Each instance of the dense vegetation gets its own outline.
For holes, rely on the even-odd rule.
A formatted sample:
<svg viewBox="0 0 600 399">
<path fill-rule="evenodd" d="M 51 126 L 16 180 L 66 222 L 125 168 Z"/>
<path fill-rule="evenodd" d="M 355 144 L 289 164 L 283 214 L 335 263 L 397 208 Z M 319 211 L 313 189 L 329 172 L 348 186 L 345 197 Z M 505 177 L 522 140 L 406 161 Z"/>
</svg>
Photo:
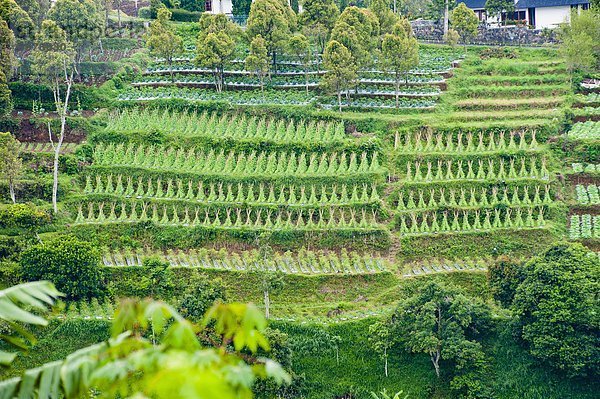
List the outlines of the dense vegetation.
<svg viewBox="0 0 600 399">
<path fill-rule="evenodd" d="M 97 397 L 100 391 L 111 397 L 232 397 L 342 399 L 392 396 L 414 398 L 595 398 L 598 392 L 600 255 L 600 132 L 598 88 L 588 79 L 599 78 L 599 20 L 596 10 L 584 11 L 560 31 L 561 45 L 541 48 L 468 46 L 477 34 L 477 16 L 463 4 L 449 4 L 449 28 L 443 44 L 419 44 L 408 19 L 426 13 L 413 5 L 377 0 L 354 5 L 328 0 L 307 0 L 301 4 L 276 0 L 233 1 L 235 15 L 249 14 L 243 27 L 224 15 L 210 14 L 193 1 L 59 0 L 55 3 L 0 0 L 0 133 L 0 186 L 0 271 L 1 365 L 0 397 Z M 444 19 L 444 3 L 433 1 L 426 9 L 431 17 Z M 489 13 L 500 13 L 506 5 L 488 1 Z"/>
</svg>

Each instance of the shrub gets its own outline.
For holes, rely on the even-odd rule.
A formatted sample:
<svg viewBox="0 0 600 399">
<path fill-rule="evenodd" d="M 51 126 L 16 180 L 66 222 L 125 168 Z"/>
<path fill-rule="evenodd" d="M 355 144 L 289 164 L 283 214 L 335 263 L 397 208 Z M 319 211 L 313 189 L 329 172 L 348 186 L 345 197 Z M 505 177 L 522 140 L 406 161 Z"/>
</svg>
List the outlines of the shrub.
<svg viewBox="0 0 600 399">
<path fill-rule="evenodd" d="M 523 280 L 522 263 L 503 255 L 490 265 L 488 269 L 488 281 L 493 297 L 505 307 L 509 307 L 512 303 L 517 287 Z"/>
<path fill-rule="evenodd" d="M 45 212 L 30 204 L 12 204 L 0 207 L 0 228 L 14 228 L 33 229 L 48 224 L 50 221 L 50 216 Z"/>
<path fill-rule="evenodd" d="M 100 257 L 97 251 L 90 243 L 81 241 L 70 235 L 58 237 L 44 243 L 32 246 L 23 252 L 20 259 L 24 278 L 29 281 L 48 280 L 54 283 L 59 291 L 65 294 L 67 299 L 72 300 L 90 299 L 97 296 L 102 296 L 104 292 L 103 276 L 99 267 Z"/>
<path fill-rule="evenodd" d="M 223 283 L 220 279 L 210 280 L 206 275 L 195 275 L 188 283 L 188 287 L 181 302 L 179 310 L 183 316 L 193 321 L 200 321 L 206 312 L 215 302 L 219 300 L 224 302 L 226 300 L 225 287 Z"/>
<path fill-rule="evenodd" d="M 549 249 L 540 256 L 528 261 L 523 270 L 523 281 L 518 285 L 513 302 L 513 310 L 518 318 L 517 333 L 528 344 L 531 354 L 557 368 L 566 371 L 569 376 L 593 376 L 600 372 L 600 356 L 598 315 L 600 311 L 598 296 L 600 289 L 600 258 L 579 244 L 558 244 Z"/>
</svg>

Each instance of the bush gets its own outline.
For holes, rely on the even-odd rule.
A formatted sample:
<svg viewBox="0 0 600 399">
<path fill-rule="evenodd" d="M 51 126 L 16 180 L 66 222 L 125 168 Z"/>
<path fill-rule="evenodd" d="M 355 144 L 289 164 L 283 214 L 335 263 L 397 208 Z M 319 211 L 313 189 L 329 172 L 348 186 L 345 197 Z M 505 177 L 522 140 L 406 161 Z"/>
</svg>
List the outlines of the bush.
<svg viewBox="0 0 600 399">
<path fill-rule="evenodd" d="M 523 280 L 522 263 L 505 256 L 501 256 L 488 267 L 488 280 L 491 292 L 495 299 L 501 303 L 505 307 L 509 307 L 512 303 L 517 287 Z"/>
<path fill-rule="evenodd" d="M 104 294 L 103 275 L 99 267 L 100 257 L 97 251 L 90 243 L 80 241 L 72 235 L 57 237 L 45 243 L 32 246 L 23 252 L 20 259 L 24 278 L 29 281 L 48 280 L 54 283 L 59 291 L 65 294 L 66 298 L 70 300 L 90 299 Z"/>
<path fill-rule="evenodd" d="M 598 319 L 600 308 L 598 297 L 600 290 L 600 258 L 579 244 L 559 244 L 549 249 L 540 256 L 528 261 L 523 270 L 523 281 L 518 285 L 513 302 L 513 310 L 518 318 L 517 333 L 528 345 L 532 355 L 565 372 L 570 376 L 594 376 L 600 372 L 600 348 L 598 341 L 600 330 Z"/>
<path fill-rule="evenodd" d="M 50 222 L 50 216 L 45 212 L 30 204 L 11 204 L 0 207 L 0 228 L 13 228 L 34 229 L 37 227 L 44 226 Z"/>
<path fill-rule="evenodd" d="M 140 7 L 138 13 L 139 18 L 148 19 L 152 19 L 152 11 L 150 7 Z"/>
<path fill-rule="evenodd" d="M 194 12 L 183 9 L 176 8 L 174 9 L 169 9 L 172 13 L 172 20 L 182 22 L 198 22 L 203 12 Z"/>
<path fill-rule="evenodd" d="M 223 302 L 226 300 L 225 289 L 223 282 L 219 279 L 211 280 L 205 275 L 194 275 L 189 282 L 189 285 L 180 304 L 180 311 L 183 316 L 193 321 L 200 321 L 208 309 L 213 305 L 215 301 L 219 300 Z"/>
</svg>

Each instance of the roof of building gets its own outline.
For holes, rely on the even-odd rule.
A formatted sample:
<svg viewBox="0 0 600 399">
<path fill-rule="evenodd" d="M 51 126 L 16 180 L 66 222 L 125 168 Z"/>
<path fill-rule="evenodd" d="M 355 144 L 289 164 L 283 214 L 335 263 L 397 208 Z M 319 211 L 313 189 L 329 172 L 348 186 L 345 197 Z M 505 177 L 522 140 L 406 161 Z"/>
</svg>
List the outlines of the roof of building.
<svg viewBox="0 0 600 399">
<path fill-rule="evenodd" d="M 591 0 L 519 0 L 516 4 L 516 9 L 532 8 L 575 5 L 582 4 L 589 4 Z M 464 2 L 466 6 L 472 9 L 485 9 L 486 0 L 459 0 L 460 2 Z"/>
<path fill-rule="evenodd" d="M 552 7 L 555 6 L 566 6 L 582 4 L 588 4 L 591 2 L 588 0 L 519 0 L 516 5 L 516 8 L 522 9 L 527 8 Z"/>
<path fill-rule="evenodd" d="M 471 9 L 485 9 L 485 6 L 486 0 L 462 0 L 458 1 L 461 2 L 465 3 L 466 6 Z"/>
</svg>

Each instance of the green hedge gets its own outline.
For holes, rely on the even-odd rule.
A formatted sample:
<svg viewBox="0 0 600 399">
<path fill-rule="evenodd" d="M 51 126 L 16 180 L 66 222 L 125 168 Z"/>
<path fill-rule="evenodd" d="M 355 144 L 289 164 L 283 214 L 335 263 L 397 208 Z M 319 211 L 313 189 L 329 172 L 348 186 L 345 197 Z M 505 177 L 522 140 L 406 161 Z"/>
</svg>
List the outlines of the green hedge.
<svg viewBox="0 0 600 399">
<path fill-rule="evenodd" d="M 9 82 L 9 87 L 12 93 L 15 109 L 20 109 L 31 110 L 34 100 L 42 107 L 48 111 L 55 110 L 54 98 L 51 88 L 44 85 L 27 82 L 19 82 Z M 76 109 L 78 105 L 87 110 L 109 106 L 109 100 L 103 96 L 97 88 L 76 84 L 72 90 L 71 97 L 72 101 L 71 105 L 71 109 Z"/>
</svg>

